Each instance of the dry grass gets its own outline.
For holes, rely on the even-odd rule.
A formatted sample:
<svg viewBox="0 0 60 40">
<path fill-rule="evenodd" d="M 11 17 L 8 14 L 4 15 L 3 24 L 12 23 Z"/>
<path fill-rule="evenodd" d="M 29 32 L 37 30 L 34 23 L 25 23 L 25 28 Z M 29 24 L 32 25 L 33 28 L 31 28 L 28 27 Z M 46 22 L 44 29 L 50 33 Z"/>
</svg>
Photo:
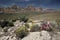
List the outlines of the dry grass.
<svg viewBox="0 0 60 40">
<path fill-rule="evenodd" d="M 21 16 L 26 16 L 33 19 L 34 20 L 38 19 L 39 20 L 54 20 L 59 19 L 60 15 L 60 12 L 52 13 L 47 13 L 35 12 L 27 12 L 25 13 L 18 13 L 6 14 L 2 13 L 4 14 L 0 14 L 0 20 L 3 19 L 15 19 L 20 17 Z"/>
<path fill-rule="evenodd" d="M 34 20 L 38 19 L 41 20 L 56 20 L 60 18 L 60 13 L 45 13 L 47 14 L 42 14 L 30 17 Z"/>
</svg>

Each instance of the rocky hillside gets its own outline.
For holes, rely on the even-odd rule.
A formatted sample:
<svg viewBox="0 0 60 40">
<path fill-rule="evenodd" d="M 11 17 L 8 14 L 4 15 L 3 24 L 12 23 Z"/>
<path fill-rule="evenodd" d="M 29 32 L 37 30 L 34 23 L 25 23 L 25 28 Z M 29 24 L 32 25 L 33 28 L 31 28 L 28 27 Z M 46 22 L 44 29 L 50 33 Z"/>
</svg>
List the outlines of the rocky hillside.
<svg viewBox="0 0 60 40">
<path fill-rule="evenodd" d="M 30 25 L 30 27 L 23 22 L 18 21 L 14 22 L 14 26 L 13 27 L 10 27 L 8 29 L 7 32 L 4 30 L 6 27 L 5 27 L 0 31 L 0 40 L 60 40 L 60 31 L 57 31 L 58 28 L 58 26 L 56 26 L 57 24 L 54 23 L 51 23 L 51 25 L 50 26 L 48 26 L 48 29 L 47 28 L 44 28 L 44 30 L 43 29 L 40 29 L 41 27 L 43 27 L 42 25 L 45 25 L 44 27 L 46 26 L 47 27 L 45 24 L 45 23 L 47 24 L 46 22 L 42 22 L 42 25 L 39 24 L 40 26 L 37 25 L 37 24 L 35 24 L 32 26 Z M 50 23 L 48 23 L 49 25 Z M 54 27 L 53 27 L 54 24 Z M 52 27 L 50 28 L 50 27 Z M 28 29 L 30 29 L 28 30 Z M 55 26 L 56 26 L 56 27 Z M 38 28 L 39 28 L 39 29 Z M 51 29 L 52 28 L 52 29 Z M 55 28 L 55 29 L 54 28 Z M 52 31 L 51 31 L 52 30 Z"/>
</svg>

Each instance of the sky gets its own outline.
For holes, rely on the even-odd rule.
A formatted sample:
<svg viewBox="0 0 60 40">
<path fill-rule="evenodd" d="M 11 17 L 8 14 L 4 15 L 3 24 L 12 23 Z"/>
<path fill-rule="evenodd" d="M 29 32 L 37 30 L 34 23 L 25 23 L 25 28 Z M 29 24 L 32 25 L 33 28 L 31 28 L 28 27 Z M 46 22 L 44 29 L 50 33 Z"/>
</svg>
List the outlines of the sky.
<svg viewBox="0 0 60 40">
<path fill-rule="evenodd" d="M 0 0 L 0 7 L 6 7 L 11 5 L 14 4 L 24 7 L 28 5 L 32 5 L 36 7 L 48 8 L 59 9 L 60 11 L 60 0 Z"/>
</svg>

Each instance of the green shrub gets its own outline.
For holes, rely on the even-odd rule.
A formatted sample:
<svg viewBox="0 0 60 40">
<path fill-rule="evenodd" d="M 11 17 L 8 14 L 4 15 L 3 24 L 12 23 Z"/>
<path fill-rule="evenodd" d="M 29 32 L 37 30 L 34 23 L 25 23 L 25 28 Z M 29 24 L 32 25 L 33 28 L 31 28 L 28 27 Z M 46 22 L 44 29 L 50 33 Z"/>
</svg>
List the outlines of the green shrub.
<svg viewBox="0 0 60 40">
<path fill-rule="evenodd" d="M 1 21 L 0 25 L 3 29 L 6 25 L 7 27 L 7 24 L 10 22 L 5 20 L 3 21 Z"/>
<path fill-rule="evenodd" d="M 60 32 L 60 19 L 58 19 L 56 20 L 58 27 L 56 28 L 58 28 Z"/>
<path fill-rule="evenodd" d="M 57 19 L 56 21 L 58 25 L 59 27 L 60 25 L 60 19 Z"/>
<path fill-rule="evenodd" d="M 0 22 L 0 25 L 3 29 L 5 27 L 14 26 L 13 22 L 10 22 L 6 20 Z"/>
<path fill-rule="evenodd" d="M 20 16 L 20 21 L 24 21 L 25 23 L 29 20 L 28 17 L 24 16 L 22 16 L 21 18 Z"/>
<path fill-rule="evenodd" d="M 37 25 L 33 25 L 31 28 L 31 32 L 40 31 L 40 27 Z"/>
<path fill-rule="evenodd" d="M 49 29 L 46 31 L 52 31 L 50 32 L 55 31 L 59 30 L 59 28 L 56 21 L 54 22 L 50 22 Z"/>
<path fill-rule="evenodd" d="M 22 27 L 18 28 L 15 32 L 17 36 L 18 37 L 22 39 L 23 38 L 28 35 L 29 32 L 28 31 L 26 28 L 27 27 Z"/>
<path fill-rule="evenodd" d="M 12 26 L 10 27 L 14 26 L 13 22 L 9 22 L 8 25 L 8 26 Z"/>
<path fill-rule="evenodd" d="M 16 18 L 15 20 L 12 20 L 12 22 L 16 22 Z"/>
<path fill-rule="evenodd" d="M 26 22 L 25 27 L 29 28 L 29 23 L 28 25 Z"/>
</svg>

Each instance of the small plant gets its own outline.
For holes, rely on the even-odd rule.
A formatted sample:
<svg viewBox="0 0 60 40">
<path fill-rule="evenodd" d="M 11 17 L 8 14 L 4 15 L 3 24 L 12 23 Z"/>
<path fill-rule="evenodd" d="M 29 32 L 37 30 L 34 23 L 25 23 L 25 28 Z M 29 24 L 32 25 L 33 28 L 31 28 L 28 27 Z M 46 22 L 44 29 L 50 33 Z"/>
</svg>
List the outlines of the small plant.
<svg viewBox="0 0 60 40">
<path fill-rule="evenodd" d="M 60 25 L 60 19 L 57 19 L 56 21 L 58 25 L 59 27 Z"/>
<path fill-rule="evenodd" d="M 7 24 L 10 22 L 5 20 L 3 21 L 1 21 L 0 25 L 3 29 L 6 25 L 7 27 Z"/>
<path fill-rule="evenodd" d="M 9 22 L 8 25 L 8 26 L 12 26 L 10 27 L 14 26 L 13 22 Z"/>
<path fill-rule="evenodd" d="M 58 27 L 56 28 L 58 28 L 60 32 L 60 19 L 58 19 L 56 20 Z"/>
<path fill-rule="evenodd" d="M 24 16 L 22 16 L 21 18 L 20 16 L 20 21 L 24 21 L 25 23 L 29 20 L 28 17 Z"/>
<path fill-rule="evenodd" d="M 29 28 L 29 24 L 26 23 L 25 25 L 28 29 Z"/>
<path fill-rule="evenodd" d="M 22 39 L 23 38 L 28 35 L 29 32 L 28 31 L 25 27 L 21 27 L 19 28 L 15 31 L 15 32 L 17 36 L 18 37 Z"/>
<path fill-rule="evenodd" d="M 6 20 L 0 22 L 0 25 L 3 29 L 5 27 L 9 27 L 10 25 L 10 27 L 15 25 L 12 23 L 14 22 L 10 22 Z"/>
<path fill-rule="evenodd" d="M 31 32 L 40 31 L 40 27 L 37 25 L 33 25 L 31 28 Z"/>
<path fill-rule="evenodd" d="M 15 20 L 12 20 L 12 22 L 16 22 L 16 18 Z"/>
</svg>

